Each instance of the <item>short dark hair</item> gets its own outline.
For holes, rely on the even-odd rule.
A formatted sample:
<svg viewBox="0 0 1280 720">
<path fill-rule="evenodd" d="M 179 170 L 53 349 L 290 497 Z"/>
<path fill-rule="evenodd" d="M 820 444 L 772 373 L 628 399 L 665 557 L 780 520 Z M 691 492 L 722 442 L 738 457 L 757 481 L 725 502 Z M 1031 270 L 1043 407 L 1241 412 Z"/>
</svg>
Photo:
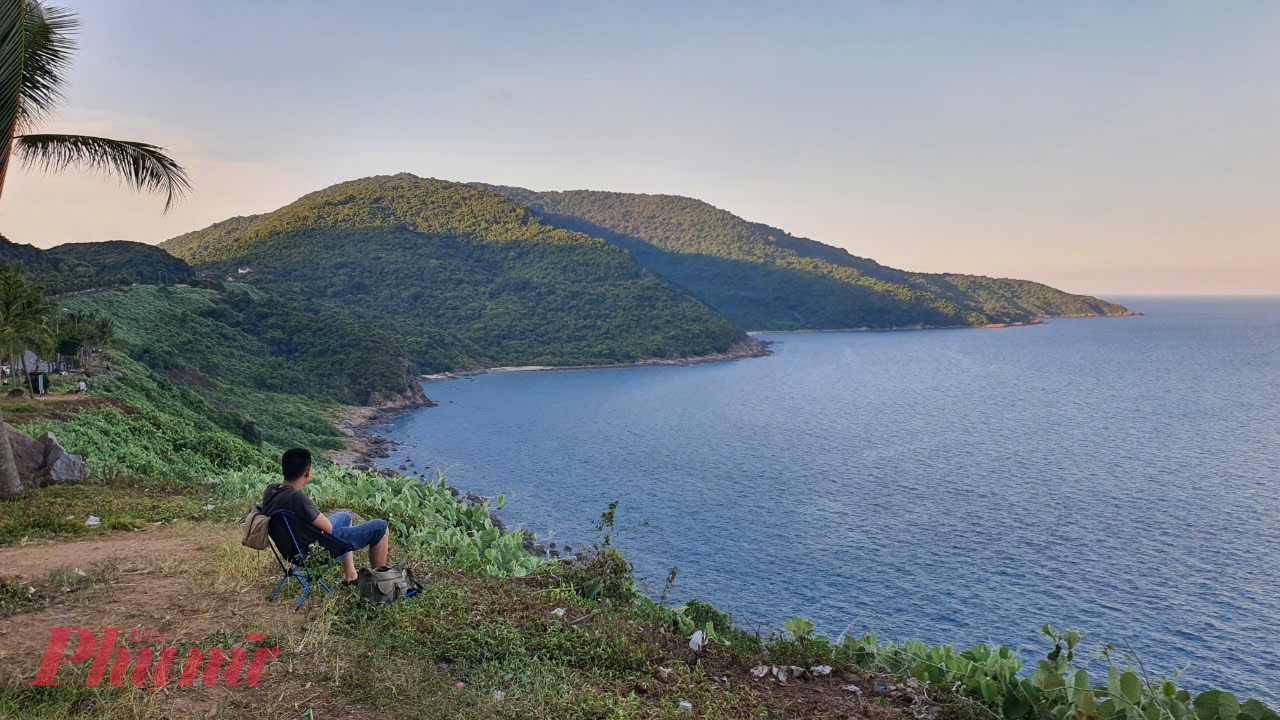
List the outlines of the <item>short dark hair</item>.
<svg viewBox="0 0 1280 720">
<path fill-rule="evenodd" d="M 312 462 L 312 455 L 307 449 L 299 448 L 288 449 L 283 455 L 281 462 L 283 476 L 286 481 L 292 481 L 304 475 L 311 466 Z"/>
</svg>

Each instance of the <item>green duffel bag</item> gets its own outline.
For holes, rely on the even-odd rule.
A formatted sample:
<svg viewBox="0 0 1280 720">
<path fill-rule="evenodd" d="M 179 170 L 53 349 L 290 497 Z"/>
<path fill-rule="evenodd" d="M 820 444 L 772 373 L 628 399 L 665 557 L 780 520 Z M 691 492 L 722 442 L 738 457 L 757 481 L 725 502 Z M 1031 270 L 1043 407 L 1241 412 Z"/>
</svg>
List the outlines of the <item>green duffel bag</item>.
<svg viewBox="0 0 1280 720">
<path fill-rule="evenodd" d="M 414 576 L 411 568 L 405 565 L 361 569 L 356 580 L 356 587 L 362 600 L 370 602 L 386 604 L 416 595 L 422 589 L 422 585 Z"/>
</svg>

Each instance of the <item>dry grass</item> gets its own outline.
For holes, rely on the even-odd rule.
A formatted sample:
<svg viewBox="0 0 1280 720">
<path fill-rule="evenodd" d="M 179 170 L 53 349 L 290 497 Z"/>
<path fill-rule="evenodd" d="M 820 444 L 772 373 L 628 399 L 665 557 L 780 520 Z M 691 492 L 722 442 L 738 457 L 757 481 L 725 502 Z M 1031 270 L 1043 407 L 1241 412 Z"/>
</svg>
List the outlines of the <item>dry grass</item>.
<svg viewBox="0 0 1280 720">
<path fill-rule="evenodd" d="M 103 562 L 87 572 L 69 563 L 52 569 L 42 577 L 27 581 L 11 576 L 0 576 L 0 618 L 47 608 L 91 603 L 102 596 L 109 585 L 119 580 L 121 572 L 118 562 Z"/>
</svg>

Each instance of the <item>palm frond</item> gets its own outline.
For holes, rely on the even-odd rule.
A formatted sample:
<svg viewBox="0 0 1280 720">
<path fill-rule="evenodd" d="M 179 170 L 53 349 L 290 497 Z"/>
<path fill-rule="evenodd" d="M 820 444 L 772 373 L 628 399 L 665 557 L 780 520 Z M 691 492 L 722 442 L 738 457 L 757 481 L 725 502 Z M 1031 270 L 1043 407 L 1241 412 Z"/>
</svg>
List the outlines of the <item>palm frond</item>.
<svg viewBox="0 0 1280 720">
<path fill-rule="evenodd" d="M 28 0 L 0 0 L 0 191 L 2 191 L 9 161 L 9 148 L 18 123 L 21 105 L 23 66 L 24 18 Z"/>
<path fill-rule="evenodd" d="M 36 121 L 47 118 L 62 99 L 67 72 L 77 45 L 74 37 L 79 27 L 78 17 L 71 9 L 55 6 L 46 6 L 38 0 L 26 0 L 26 12 L 23 21 L 23 44 L 22 93 L 20 106 L 19 125 L 20 130 L 30 130 Z"/>
<path fill-rule="evenodd" d="M 15 137 L 15 153 L 26 166 L 46 172 L 59 172 L 71 167 L 92 169 L 117 177 L 133 188 L 142 191 L 165 195 L 165 213 L 191 189 L 190 180 L 185 170 L 175 161 L 166 155 L 163 148 L 145 143 L 86 136 L 59 134 L 26 134 Z"/>
</svg>

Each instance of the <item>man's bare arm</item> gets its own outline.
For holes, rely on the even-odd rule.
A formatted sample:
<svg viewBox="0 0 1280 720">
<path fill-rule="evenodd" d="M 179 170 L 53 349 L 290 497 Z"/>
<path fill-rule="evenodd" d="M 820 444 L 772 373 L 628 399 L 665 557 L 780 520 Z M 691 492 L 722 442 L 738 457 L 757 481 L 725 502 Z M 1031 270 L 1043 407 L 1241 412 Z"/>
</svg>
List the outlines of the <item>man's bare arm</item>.
<svg viewBox="0 0 1280 720">
<path fill-rule="evenodd" d="M 331 533 L 333 528 L 332 524 L 328 518 L 324 513 L 320 513 L 313 521 L 313 525 L 322 530 Z"/>
</svg>

